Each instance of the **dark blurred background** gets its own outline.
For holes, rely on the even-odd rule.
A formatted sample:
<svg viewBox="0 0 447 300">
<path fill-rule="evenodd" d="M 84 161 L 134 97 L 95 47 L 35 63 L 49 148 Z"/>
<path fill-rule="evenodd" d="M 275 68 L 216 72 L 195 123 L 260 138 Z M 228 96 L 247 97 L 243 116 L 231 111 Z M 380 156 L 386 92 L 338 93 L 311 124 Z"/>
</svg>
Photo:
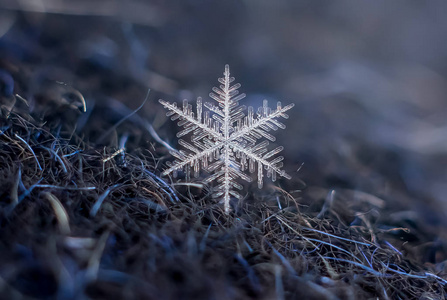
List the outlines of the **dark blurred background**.
<svg viewBox="0 0 447 300">
<path fill-rule="evenodd" d="M 286 123 L 287 129 L 277 133 L 278 144 L 284 145 L 286 168 L 295 179 L 287 188 L 291 190 L 302 188 L 298 178 L 309 187 L 317 186 L 328 190 L 340 188 L 361 191 L 385 199 L 389 208 L 397 204 L 400 210 L 408 210 L 412 218 L 421 218 L 427 222 L 446 224 L 447 194 L 447 81 L 447 1 L 358 1 L 234 0 L 112 1 L 0 0 L 0 75 L 3 97 L 19 94 L 30 99 L 43 82 L 62 82 L 80 91 L 84 96 L 90 109 L 120 101 L 133 110 L 142 103 L 149 87 L 151 91 L 149 101 L 138 114 L 151 122 L 162 138 L 176 146 L 175 127 L 165 120 L 159 98 L 178 102 L 184 98 L 206 97 L 227 64 L 247 95 L 246 103 L 259 107 L 265 97 L 273 108 L 277 100 L 296 105 Z"/>
</svg>

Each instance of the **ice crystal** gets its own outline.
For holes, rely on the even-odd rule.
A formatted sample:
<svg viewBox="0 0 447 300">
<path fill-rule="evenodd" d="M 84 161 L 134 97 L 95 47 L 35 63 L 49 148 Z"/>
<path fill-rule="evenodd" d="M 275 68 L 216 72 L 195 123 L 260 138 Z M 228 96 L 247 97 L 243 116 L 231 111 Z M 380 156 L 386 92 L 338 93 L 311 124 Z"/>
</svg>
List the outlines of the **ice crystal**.
<svg viewBox="0 0 447 300">
<path fill-rule="evenodd" d="M 295 105 L 291 103 L 283 108 L 279 101 L 275 110 L 269 109 L 267 100 L 263 100 L 263 106 L 258 109 L 255 116 L 254 107 L 248 107 L 247 114 L 244 113 L 246 106 L 239 106 L 239 101 L 244 98 L 246 94 L 239 94 L 238 89 L 242 86 L 238 83 L 231 85 L 234 80 L 230 75 L 229 66 L 226 64 L 223 78 L 218 79 L 221 85 L 213 88 L 209 96 L 218 103 L 202 103 L 200 96 L 197 100 L 195 113 L 187 100 L 183 100 L 183 107 L 179 108 L 176 103 L 171 103 L 160 99 L 159 101 L 168 111 L 167 115 L 174 121 L 178 119 L 178 126 L 184 128 L 176 134 L 178 138 L 191 134 L 190 143 L 179 138 L 179 144 L 186 150 L 174 151 L 169 152 L 177 159 L 172 163 L 168 163 L 169 168 L 164 171 L 163 176 L 172 173 L 176 176 L 178 170 L 184 170 L 188 181 L 192 169 L 196 178 L 202 169 L 210 173 L 205 182 L 217 181 L 218 185 L 214 189 L 214 196 L 223 200 L 225 212 L 229 212 L 229 204 L 231 196 L 241 200 L 242 196 L 235 190 L 242 190 L 242 185 L 237 182 L 238 177 L 250 183 L 252 179 L 247 173 L 257 172 L 258 187 L 262 188 L 265 169 L 268 177 L 274 182 L 278 175 L 288 179 L 292 178 L 282 169 L 283 156 L 276 156 L 283 149 L 282 145 L 270 151 L 267 148 L 269 141 L 273 142 L 276 138 L 269 132 L 279 129 L 285 129 L 285 125 L 277 120 L 281 117 L 287 119 L 288 115 L 284 113 Z M 208 109 L 203 111 L 203 106 Z"/>
</svg>

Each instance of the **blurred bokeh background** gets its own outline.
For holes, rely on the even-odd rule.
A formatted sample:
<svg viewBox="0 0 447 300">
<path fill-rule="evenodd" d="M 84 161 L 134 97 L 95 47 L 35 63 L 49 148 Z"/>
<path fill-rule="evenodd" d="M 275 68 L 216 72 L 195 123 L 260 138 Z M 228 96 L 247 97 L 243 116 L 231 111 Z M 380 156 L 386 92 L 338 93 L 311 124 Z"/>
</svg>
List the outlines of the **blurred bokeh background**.
<svg viewBox="0 0 447 300">
<path fill-rule="evenodd" d="M 302 180 L 307 187 L 318 186 L 328 190 L 340 188 L 360 191 L 383 198 L 389 207 L 396 205 L 409 211 L 408 218 L 420 218 L 435 224 L 446 224 L 447 198 L 447 48 L 447 1 L 341 1 L 193 0 L 149 1 L 87 0 L 70 1 L 54 0 L 0 0 L 0 79 L 3 97 L 19 94 L 38 106 L 39 98 L 33 97 L 43 84 L 62 82 L 80 91 L 86 99 L 89 110 L 121 102 L 131 109 L 137 108 L 144 100 L 147 90 L 151 89 L 150 98 L 139 114 L 151 123 L 162 138 L 176 146 L 175 127 L 164 119 L 164 111 L 158 103 L 159 98 L 178 102 L 184 98 L 193 100 L 198 96 L 206 97 L 227 64 L 247 95 L 246 104 L 260 106 L 263 98 L 270 100 L 271 106 L 278 100 L 285 104 L 295 103 L 285 130 L 277 133 L 278 143 L 285 146 L 286 169 L 296 179 Z M 304 186 L 295 181 L 287 188 L 298 189 Z"/>
</svg>

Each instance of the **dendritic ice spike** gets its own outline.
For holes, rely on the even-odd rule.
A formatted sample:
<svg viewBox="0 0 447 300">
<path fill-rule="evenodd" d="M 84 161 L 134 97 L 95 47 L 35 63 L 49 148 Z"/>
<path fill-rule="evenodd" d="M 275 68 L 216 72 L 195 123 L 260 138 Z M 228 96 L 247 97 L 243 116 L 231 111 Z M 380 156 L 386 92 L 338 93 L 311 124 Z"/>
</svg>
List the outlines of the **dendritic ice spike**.
<svg viewBox="0 0 447 300">
<path fill-rule="evenodd" d="M 189 142 L 180 139 L 179 143 L 184 149 L 177 152 L 171 151 L 172 155 L 176 158 L 162 174 L 167 175 L 171 173 L 176 176 L 178 170 L 184 170 L 187 180 L 190 176 L 191 169 L 197 177 L 201 168 L 211 174 L 205 179 L 205 183 L 217 182 L 213 195 L 223 199 L 225 212 L 229 213 L 231 196 L 241 200 L 242 196 L 235 190 L 242 190 L 243 186 L 237 182 L 239 178 L 250 183 L 252 179 L 247 173 L 257 173 L 258 188 L 263 188 L 264 170 L 273 183 L 278 175 L 288 179 L 292 178 L 282 169 L 284 157 L 276 155 L 284 149 L 281 145 L 272 150 L 268 150 L 269 141 L 274 142 L 276 137 L 269 132 L 286 128 L 278 119 L 282 118 L 288 119 L 286 112 L 295 105 L 291 103 L 283 108 L 279 101 L 274 111 L 269 107 L 266 99 L 256 112 L 252 107 L 239 106 L 239 101 L 245 97 L 244 93 L 240 94 L 238 89 L 242 86 L 238 83 L 232 84 L 235 79 L 230 76 L 229 66 L 225 65 L 224 77 L 218 79 L 220 87 L 214 87 L 209 95 L 214 102 L 203 103 L 201 97 L 197 98 L 195 114 L 192 106 L 184 99 L 182 107 L 178 107 L 176 103 L 171 103 L 160 98 L 159 102 L 168 110 L 167 115 L 183 129 L 177 133 L 177 138 L 190 136 Z"/>
</svg>

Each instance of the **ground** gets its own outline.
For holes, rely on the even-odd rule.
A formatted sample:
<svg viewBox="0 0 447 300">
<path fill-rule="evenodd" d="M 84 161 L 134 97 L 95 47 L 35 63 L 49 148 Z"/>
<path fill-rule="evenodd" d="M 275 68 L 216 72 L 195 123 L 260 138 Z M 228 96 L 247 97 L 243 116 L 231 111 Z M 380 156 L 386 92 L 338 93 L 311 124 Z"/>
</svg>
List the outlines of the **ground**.
<svg viewBox="0 0 447 300">
<path fill-rule="evenodd" d="M 267 2 L 171 1 L 166 3 L 130 1 L 126 4 L 119 1 L 72 4 L 47 0 L 36 6 L 13 1 L 0 1 L 0 298 L 5 299 L 444 299 L 447 291 L 446 257 L 447 253 L 445 208 L 447 150 L 445 136 L 447 106 L 445 20 L 439 12 L 446 5 L 389 4 L 387 8 L 358 4 L 354 7 L 346 1 L 323 5 L 281 1 L 274 5 Z M 203 184 L 206 173 L 188 182 L 180 172 L 178 179 L 161 175 L 172 158 L 167 145 L 177 148 L 176 125 L 167 118 L 158 98 L 179 103 L 184 99 L 206 98 L 227 63 L 248 97 L 241 104 L 260 106 L 263 99 L 295 104 L 286 123 L 287 128 L 276 134 L 278 145 L 284 145 L 285 168 L 292 178 L 266 183 L 260 191 L 255 183 L 244 184 L 243 201 L 232 200 L 230 214 L 226 214 L 221 203 L 212 197 L 212 186 Z"/>
</svg>

